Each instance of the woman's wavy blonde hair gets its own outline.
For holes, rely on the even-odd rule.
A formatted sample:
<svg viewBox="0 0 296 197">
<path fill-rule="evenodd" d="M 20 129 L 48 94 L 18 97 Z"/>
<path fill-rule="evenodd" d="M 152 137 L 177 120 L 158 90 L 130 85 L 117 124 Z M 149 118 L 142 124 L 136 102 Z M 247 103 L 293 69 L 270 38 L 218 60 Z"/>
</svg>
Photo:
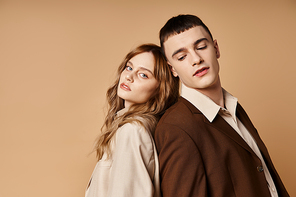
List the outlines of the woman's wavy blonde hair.
<svg viewBox="0 0 296 197">
<path fill-rule="evenodd" d="M 165 58 L 162 54 L 159 46 L 152 44 L 142 44 L 128 53 L 123 61 L 120 65 L 117 72 L 117 77 L 112 86 L 108 89 L 106 94 L 108 105 L 108 112 L 101 130 L 101 134 L 96 141 L 95 149 L 99 161 L 106 152 L 109 158 L 111 153 L 110 148 L 110 143 L 112 138 L 118 129 L 118 128 L 127 123 L 135 121 L 139 123 L 149 131 L 153 133 L 159 119 L 166 109 L 177 101 L 179 94 L 179 78 L 173 77 Z M 135 104 L 130 107 L 128 111 L 121 116 L 116 116 L 116 113 L 120 110 L 124 108 L 124 100 L 118 97 L 117 92 L 120 76 L 122 72 L 125 68 L 128 61 L 135 56 L 145 52 L 151 52 L 154 57 L 154 76 L 159 83 L 159 85 L 154 96 L 150 98 L 147 102 L 140 104 Z"/>
</svg>

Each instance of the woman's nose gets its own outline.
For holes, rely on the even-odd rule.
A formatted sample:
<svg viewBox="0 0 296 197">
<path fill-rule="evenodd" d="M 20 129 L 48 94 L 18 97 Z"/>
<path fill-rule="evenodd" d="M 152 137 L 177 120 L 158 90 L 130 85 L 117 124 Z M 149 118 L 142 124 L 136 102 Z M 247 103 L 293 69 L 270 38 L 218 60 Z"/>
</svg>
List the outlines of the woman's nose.
<svg viewBox="0 0 296 197">
<path fill-rule="evenodd" d="M 127 79 L 127 81 L 133 82 L 133 78 L 132 73 L 128 73 L 130 74 L 127 74 L 125 78 Z"/>
</svg>

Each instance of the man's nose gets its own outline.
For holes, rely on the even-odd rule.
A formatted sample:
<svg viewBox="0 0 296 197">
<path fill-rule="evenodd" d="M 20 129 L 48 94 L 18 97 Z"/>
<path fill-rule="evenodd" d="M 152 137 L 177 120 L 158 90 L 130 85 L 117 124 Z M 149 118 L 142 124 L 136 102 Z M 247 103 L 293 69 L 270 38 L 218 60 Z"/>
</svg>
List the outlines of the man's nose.
<svg viewBox="0 0 296 197">
<path fill-rule="evenodd" d="M 199 54 L 196 52 L 195 51 L 192 55 L 192 66 L 198 65 L 202 63 L 204 61 L 200 54 Z"/>
</svg>

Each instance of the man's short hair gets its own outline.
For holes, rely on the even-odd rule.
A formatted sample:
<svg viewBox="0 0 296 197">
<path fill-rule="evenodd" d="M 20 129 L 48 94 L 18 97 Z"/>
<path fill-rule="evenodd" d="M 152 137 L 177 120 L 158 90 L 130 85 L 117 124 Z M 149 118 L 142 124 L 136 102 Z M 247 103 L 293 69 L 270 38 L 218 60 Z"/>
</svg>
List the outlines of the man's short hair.
<svg viewBox="0 0 296 197">
<path fill-rule="evenodd" d="M 164 47 L 163 45 L 164 43 L 170 36 L 182 33 L 183 32 L 197 26 L 202 26 L 209 34 L 211 38 L 212 39 L 213 39 L 212 35 L 210 31 L 206 25 L 204 24 L 200 18 L 194 15 L 179 15 L 174 17 L 173 17 L 167 21 L 167 22 L 162 28 L 159 33 L 160 43 L 163 52 L 164 54 Z"/>
</svg>

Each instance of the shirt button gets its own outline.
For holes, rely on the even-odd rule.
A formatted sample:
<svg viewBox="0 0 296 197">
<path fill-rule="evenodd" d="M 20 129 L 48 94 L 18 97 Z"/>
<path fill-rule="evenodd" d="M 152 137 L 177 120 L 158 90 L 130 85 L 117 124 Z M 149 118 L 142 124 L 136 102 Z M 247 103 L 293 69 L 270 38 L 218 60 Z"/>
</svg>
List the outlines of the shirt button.
<svg viewBox="0 0 296 197">
<path fill-rule="evenodd" d="M 262 166 L 261 165 L 257 167 L 258 172 L 263 172 L 263 170 L 264 170 Z"/>
</svg>

